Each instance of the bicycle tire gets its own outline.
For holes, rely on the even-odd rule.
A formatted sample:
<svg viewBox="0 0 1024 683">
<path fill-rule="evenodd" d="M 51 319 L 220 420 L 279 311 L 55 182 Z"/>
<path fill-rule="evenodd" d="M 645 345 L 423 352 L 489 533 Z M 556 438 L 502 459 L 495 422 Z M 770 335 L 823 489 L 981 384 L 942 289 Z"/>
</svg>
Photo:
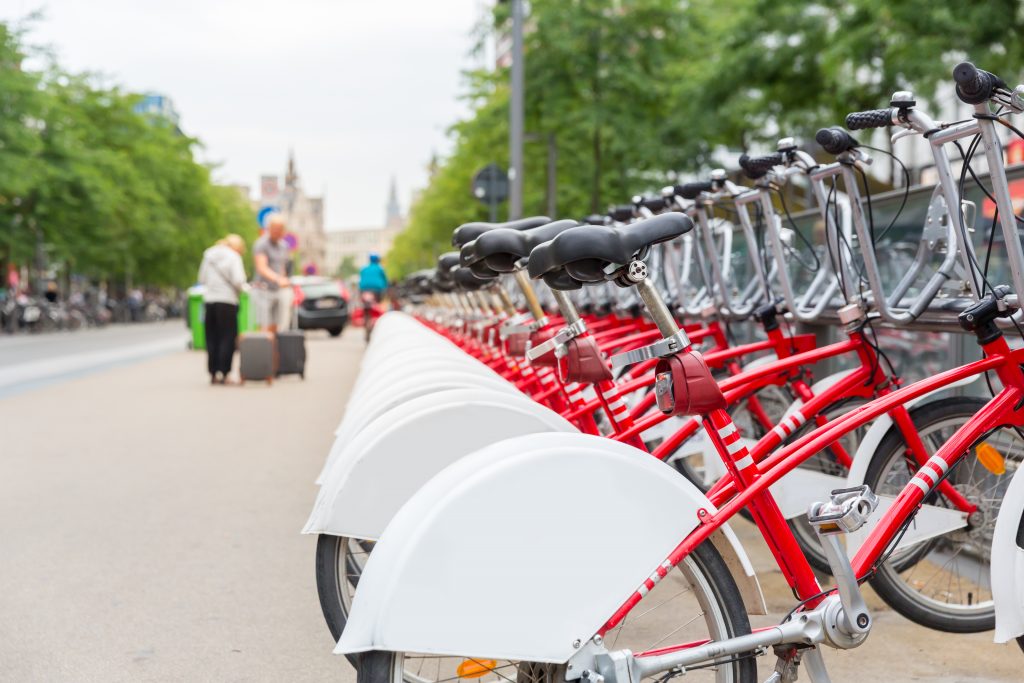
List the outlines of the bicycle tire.
<svg viewBox="0 0 1024 683">
<path fill-rule="evenodd" d="M 352 560 L 346 555 L 344 559 L 346 569 L 344 577 L 339 571 L 343 557 L 352 539 L 320 533 L 317 540 L 315 563 L 316 582 L 319 600 L 325 621 L 335 643 L 339 640 L 347 622 L 348 607 L 343 591 L 349 591 L 349 586 L 344 583 L 351 580 L 353 591 L 358 582 Z M 359 669 L 359 657 L 355 655 L 346 655 L 349 662 L 354 668 Z"/>
<path fill-rule="evenodd" d="M 962 532 L 957 531 L 930 540 L 913 551 L 913 556 L 893 557 L 880 566 L 870 581 L 872 587 L 885 602 L 897 612 L 914 622 L 936 630 L 954 633 L 970 633 L 991 630 L 994 626 L 994 607 L 984 607 L 970 605 L 971 595 L 968 591 L 968 609 L 947 602 L 944 608 L 941 603 L 922 594 L 927 583 L 918 591 L 912 590 L 908 583 L 911 577 L 900 579 L 900 572 L 913 571 L 933 550 L 940 551 L 937 544 L 951 542 L 948 537 Z M 988 402 L 984 399 L 973 397 L 949 397 L 918 406 L 912 414 L 917 430 L 926 436 L 940 428 L 952 429 L 954 423 L 958 426 L 974 415 Z M 898 429 L 894 426 L 886 434 L 873 455 L 866 472 L 865 481 L 875 492 L 885 493 L 895 485 L 886 483 L 882 478 L 894 470 L 904 458 L 905 447 Z M 942 503 L 937 491 L 933 490 L 924 501 L 931 504 Z M 934 573 L 942 572 L 967 543 L 963 542 L 950 559 Z M 951 482 L 954 474 L 968 459 L 964 459 L 950 470 Z M 965 533 L 984 533 L 985 525 L 975 530 L 968 529 Z M 960 575 L 957 573 L 957 588 L 961 587 Z M 909 481 L 911 468 L 906 468 Z"/>
</svg>

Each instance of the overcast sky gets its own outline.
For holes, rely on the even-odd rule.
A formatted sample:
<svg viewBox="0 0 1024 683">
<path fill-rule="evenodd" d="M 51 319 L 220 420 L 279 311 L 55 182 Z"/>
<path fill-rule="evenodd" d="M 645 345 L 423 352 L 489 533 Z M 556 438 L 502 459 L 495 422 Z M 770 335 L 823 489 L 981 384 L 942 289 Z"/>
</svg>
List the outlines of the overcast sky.
<svg viewBox="0 0 1024 683">
<path fill-rule="evenodd" d="M 481 14 L 481 0 L 292 0 L 273 2 L 228 0 L 5 0 L 0 3 L 0 20 L 16 20 L 40 8 L 45 15 L 30 34 L 29 42 L 52 46 L 64 68 L 102 72 L 115 82 L 135 91 L 155 91 L 171 96 L 180 114 L 182 129 L 205 142 L 204 160 L 220 163 L 216 180 L 248 184 L 256 194 L 261 173 L 283 173 L 289 147 L 294 149 L 302 184 L 311 195 L 326 192 L 326 228 L 382 225 L 391 175 L 396 176 L 403 212 L 407 211 L 411 191 L 425 183 L 425 167 L 433 151 L 448 151 L 445 129 L 467 110 L 458 97 L 462 92 L 461 71 L 478 64 L 470 54 L 473 26 Z"/>
</svg>

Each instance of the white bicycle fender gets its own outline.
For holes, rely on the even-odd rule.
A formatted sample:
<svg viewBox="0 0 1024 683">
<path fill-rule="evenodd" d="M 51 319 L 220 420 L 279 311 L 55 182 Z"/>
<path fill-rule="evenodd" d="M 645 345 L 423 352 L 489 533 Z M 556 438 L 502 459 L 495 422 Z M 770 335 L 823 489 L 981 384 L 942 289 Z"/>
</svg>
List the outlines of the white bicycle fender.
<svg viewBox="0 0 1024 683">
<path fill-rule="evenodd" d="M 423 354 L 416 358 L 394 362 L 361 372 L 347 405 L 361 405 L 365 394 L 375 391 L 382 387 L 387 387 L 397 379 L 408 376 L 412 376 L 439 371 L 456 371 L 479 375 L 483 377 L 502 379 L 502 378 L 484 365 L 473 360 L 464 354 L 460 357 L 437 357 Z"/>
<path fill-rule="evenodd" d="M 396 511 L 430 478 L 459 458 L 500 440 L 540 432 L 578 432 L 574 426 L 552 411 L 526 397 L 477 389 L 457 389 L 423 396 L 398 406 L 380 415 L 354 437 L 339 454 L 325 477 L 311 515 L 302 532 L 377 540 Z"/>
<path fill-rule="evenodd" d="M 386 389 L 385 396 L 370 400 L 361 405 L 353 406 L 347 411 L 335 434 L 335 440 L 316 482 L 319 486 L 337 454 L 366 424 L 380 414 L 417 397 L 453 388 L 485 388 L 515 396 L 522 395 L 513 385 L 499 378 L 489 379 L 463 372 L 449 372 L 445 373 L 430 373 L 424 376 L 404 378 Z"/>
<path fill-rule="evenodd" d="M 935 506 L 925 505 L 916 516 L 917 521 L 905 534 L 898 547 L 906 547 L 913 543 L 960 528 L 966 523 L 966 517 L 960 513 Z M 894 422 L 888 414 L 882 414 L 872 422 L 870 427 L 861 441 L 855 454 L 844 487 L 854 487 L 863 485 L 871 457 Z M 894 499 L 890 496 L 879 496 L 879 507 L 872 516 L 872 520 L 856 531 L 846 535 L 847 553 L 852 557 L 867 538 L 874 525 L 891 505 Z M 937 389 L 905 403 L 904 406 L 908 409 L 951 388 L 968 385 L 977 380 L 978 374 Z"/>
<path fill-rule="evenodd" d="M 995 627 L 994 642 L 1003 643 L 1024 634 L 1024 469 L 1018 468 L 1003 498 L 995 525 L 991 557 L 991 581 L 995 613 Z"/>
<path fill-rule="evenodd" d="M 365 566 L 348 622 L 334 652 L 345 653 L 381 650 L 563 663 L 575 652 L 574 641 L 586 642 L 696 525 L 698 509 L 715 509 L 697 489 L 666 465 L 628 446 L 600 437 L 581 434 L 535 434 L 499 442 L 459 460 L 430 480 L 401 508 L 388 525 Z M 500 618 L 481 619 L 481 609 Z"/>
<path fill-rule="evenodd" d="M 488 387 L 521 394 L 514 385 L 498 376 L 489 376 L 463 369 L 435 368 L 428 371 L 418 372 L 406 372 L 377 383 L 360 394 L 359 401 L 350 400 L 346 408 L 344 416 L 335 432 L 335 436 L 341 436 L 349 425 L 355 422 L 361 424 L 365 422 L 367 414 L 373 414 L 394 404 L 398 396 L 403 392 L 416 388 L 422 393 L 431 389 L 439 390 L 455 387 Z"/>
</svg>

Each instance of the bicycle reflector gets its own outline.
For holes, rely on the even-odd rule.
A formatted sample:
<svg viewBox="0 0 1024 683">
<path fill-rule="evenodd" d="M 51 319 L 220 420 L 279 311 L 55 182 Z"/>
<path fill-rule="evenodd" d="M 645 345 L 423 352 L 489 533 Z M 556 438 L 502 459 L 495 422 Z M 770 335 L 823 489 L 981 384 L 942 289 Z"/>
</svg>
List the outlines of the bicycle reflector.
<svg viewBox="0 0 1024 683">
<path fill-rule="evenodd" d="M 991 473 L 997 475 L 1002 475 L 1006 472 L 1005 465 L 1005 459 L 999 451 L 993 446 L 987 442 L 982 442 L 976 448 L 976 456 L 983 467 Z"/>
<path fill-rule="evenodd" d="M 655 390 L 657 404 L 659 408 L 664 414 L 671 415 L 675 408 L 675 401 L 673 389 L 672 371 L 661 372 L 656 375 Z"/>
<path fill-rule="evenodd" d="M 474 679 L 482 677 L 493 671 L 497 665 L 495 660 L 464 659 L 457 667 L 457 674 L 459 678 L 470 679 Z"/>
</svg>

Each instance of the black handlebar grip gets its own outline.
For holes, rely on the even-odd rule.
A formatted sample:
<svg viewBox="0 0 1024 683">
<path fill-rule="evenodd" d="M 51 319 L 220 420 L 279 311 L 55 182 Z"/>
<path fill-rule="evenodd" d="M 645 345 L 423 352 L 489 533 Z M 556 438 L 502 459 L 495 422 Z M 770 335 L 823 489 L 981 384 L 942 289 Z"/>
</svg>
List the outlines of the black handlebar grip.
<svg viewBox="0 0 1024 683">
<path fill-rule="evenodd" d="M 585 217 L 582 221 L 583 223 L 593 225 L 606 225 L 608 222 L 608 217 L 603 215 L 596 214 L 592 214 Z"/>
<path fill-rule="evenodd" d="M 641 205 L 653 212 L 662 211 L 667 205 L 667 200 L 662 197 L 647 197 L 642 200 Z"/>
<path fill-rule="evenodd" d="M 848 114 L 845 121 L 847 129 L 856 130 L 872 128 L 882 128 L 892 125 L 892 108 L 886 108 L 852 113 Z"/>
<path fill-rule="evenodd" d="M 845 130 L 839 127 L 821 128 L 816 134 L 815 141 L 827 152 L 833 155 L 837 155 L 859 146 L 859 142 Z"/>
<path fill-rule="evenodd" d="M 703 192 L 712 192 L 714 188 L 712 181 L 699 181 L 697 182 L 692 182 L 679 185 L 675 185 L 674 189 L 676 194 L 686 199 L 695 199 Z"/>
<path fill-rule="evenodd" d="M 978 69 L 970 62 L 962 62 L 953 69 L 953 77 L 956 84 L 956 93 L 961 100 L 968 104 L 980 104 L 990 99 L 999 79 L 989 72 Z"/>
<path fill-rule="evenodd" d="M 766 174 L 774 167 L 783 163 L 783 155 L 777 152 L 768 155 L 753 157 L 743 154 L 739 159 L 739 164 L 749 178 L 753 179 L 757 179 L 762 177 Z"/>
<path fill-rule="evenodd" d="M 609 210 L 608 215 L 613 221 L 620 222 L 626 222 L 630 220 L 634 217 L 635 207 L 631 205 L 620 205 L 614 206 Z"/>
</svg>

